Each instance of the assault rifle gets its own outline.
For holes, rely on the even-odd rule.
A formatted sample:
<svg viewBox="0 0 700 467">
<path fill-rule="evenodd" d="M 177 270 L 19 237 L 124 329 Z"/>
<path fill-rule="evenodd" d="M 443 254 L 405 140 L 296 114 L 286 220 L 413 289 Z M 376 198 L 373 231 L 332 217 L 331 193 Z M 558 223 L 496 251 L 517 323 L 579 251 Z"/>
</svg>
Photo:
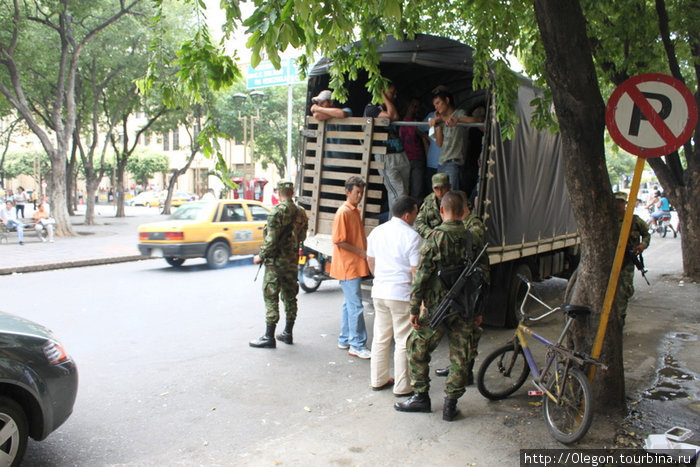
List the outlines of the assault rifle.
<svg viewBox="0 0 700 467">
<path fill-rule="evenodd" d="M 629 249 L 626 253 L 629 260 L 632 261 L 635 266 L 641 273 L 648 285 L 651 285 L 647 278 L 645 274 L 649 271 L 645 267 L 644 263 L 644 259 L 642 253 L 636 254 L 633 249 Z"/>
<path fill-rule="evenodd" d="M 464 297 L 464 289 L 472 273 L 477 266 L 480 258 L 485 254 L 488 244 L 487 242 L 480 252 L 469 265 L 465 266 L 459 276 L 438 305 L 430 314 L 430 319 L 429 326 L 434 329 L 438 328 L 444 320 L 453 315 L 461 314 L 467 319 L 469 310 L 467 310 L 468 304 L 459 299 Z"/>
</svg>

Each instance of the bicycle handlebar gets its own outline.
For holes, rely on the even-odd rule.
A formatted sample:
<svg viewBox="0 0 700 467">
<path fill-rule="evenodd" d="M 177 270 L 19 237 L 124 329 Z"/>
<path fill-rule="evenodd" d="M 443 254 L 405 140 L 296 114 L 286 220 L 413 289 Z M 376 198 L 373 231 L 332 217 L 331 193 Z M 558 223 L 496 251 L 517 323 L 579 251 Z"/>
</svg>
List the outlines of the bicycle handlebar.
<svg viewBox="0 0 700 467">
<path fill-rule="evenodd" d="M 520 306 L 521 322 L 526 320 L 533 321 L 537 321 L 546 317 L 560 310 L 561 306 L 551 307 L 531 293 L 532 282 L 527 278 L 521 274 L 516 274 L 516 277 L 522 281 L 526 285 L 527 289 L 524 295 Z M 538 317 L 531 317 L 525 312 L 524 307 L 529 296 L 548 310 Z"/>
</svg>

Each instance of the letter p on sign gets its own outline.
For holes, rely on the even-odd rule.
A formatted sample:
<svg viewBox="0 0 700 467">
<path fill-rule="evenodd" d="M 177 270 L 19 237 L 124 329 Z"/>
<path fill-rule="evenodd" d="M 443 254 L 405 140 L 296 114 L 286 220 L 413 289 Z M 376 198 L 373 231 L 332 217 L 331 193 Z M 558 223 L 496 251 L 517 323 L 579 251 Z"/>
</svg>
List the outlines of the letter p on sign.
<svg viewBox="0 0 700 467">
<path fill-rule="evenodd" d="M 625 81 L 612 93 L 606 108 L 606 125 L 614 141 L 622 148 L 632 154 L 645 158 L 659 157 L 671 153 L 683 145 L 692 136 L 698 117 L 697 108 L 694 97 L 690 91 L 683 83 L 668 75 L 654 73 L 638 75 Z"/>
</svg>

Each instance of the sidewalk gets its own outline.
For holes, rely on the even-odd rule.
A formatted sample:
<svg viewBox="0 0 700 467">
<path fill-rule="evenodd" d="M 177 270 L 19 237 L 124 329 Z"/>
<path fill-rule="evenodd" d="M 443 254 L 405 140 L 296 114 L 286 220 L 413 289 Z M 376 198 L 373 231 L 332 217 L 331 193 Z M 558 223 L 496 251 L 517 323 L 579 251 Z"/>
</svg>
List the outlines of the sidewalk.
<svg viewBox="0 0 700 467">
<path fill-rule="evenodd" d="M 85 225 L 84 206 L 79 206 L 78 215 L 71 217 L 73 228 L 77 236 L 68 238 L 56 237 L 55 243 L 42 243 L 33 231 L 25 231 L 23 247 L 18 244 L 16 232 L 10 235 L 8 244 L 0 243 L 0 275 L 111 263 L 144 259 L 139 253 L 137 246 L 138 241 L 137 228 L 140 224 L 162 220 L 167 217 L 160 214 L 158 208 L 134 207 L 126 207 L 126 217 L 122 218 L 113 217 L 116 209 L 113 205 L 98 205 L 96 208 L 95 225 Z M 32 216 L 28 211 L 27 216 Z"/>
</svg>

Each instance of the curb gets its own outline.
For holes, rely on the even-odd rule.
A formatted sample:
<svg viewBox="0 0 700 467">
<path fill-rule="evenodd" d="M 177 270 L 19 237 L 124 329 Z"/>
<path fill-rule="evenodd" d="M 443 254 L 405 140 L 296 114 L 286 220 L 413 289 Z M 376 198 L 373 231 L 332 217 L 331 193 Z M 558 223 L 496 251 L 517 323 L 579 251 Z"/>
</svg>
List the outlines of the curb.
<svg viewBox="0 0 700 467">
<path fill-rule="evenodd" d="M 61 269 L 112 264 L 145 260 L 158 259 L 158 258 L 139 255 L 126 256 L 94 259 L 81 260 L 25 266 L 20 266 L 12 268 L 0 268 L 0 276 L 24 273 L 38 272 Z M 250 265 L 253 264 L 253 255 L 248 256 L 240 256 L 230 260 L 226 267 Z"/>
<path fill-rule="evenodd" d="M 0 275 L 10 275 L 16 273 L 20 273 L 37 272 L 61 269 L 109 264 L 113 264 L 123 262 L 127 262 L 152 259 L 151 258 L 137 255 L 117 257 L 81 260 L 25 266 L 20 266 L 12 268 L 0 268 Z"/>
</svg>

